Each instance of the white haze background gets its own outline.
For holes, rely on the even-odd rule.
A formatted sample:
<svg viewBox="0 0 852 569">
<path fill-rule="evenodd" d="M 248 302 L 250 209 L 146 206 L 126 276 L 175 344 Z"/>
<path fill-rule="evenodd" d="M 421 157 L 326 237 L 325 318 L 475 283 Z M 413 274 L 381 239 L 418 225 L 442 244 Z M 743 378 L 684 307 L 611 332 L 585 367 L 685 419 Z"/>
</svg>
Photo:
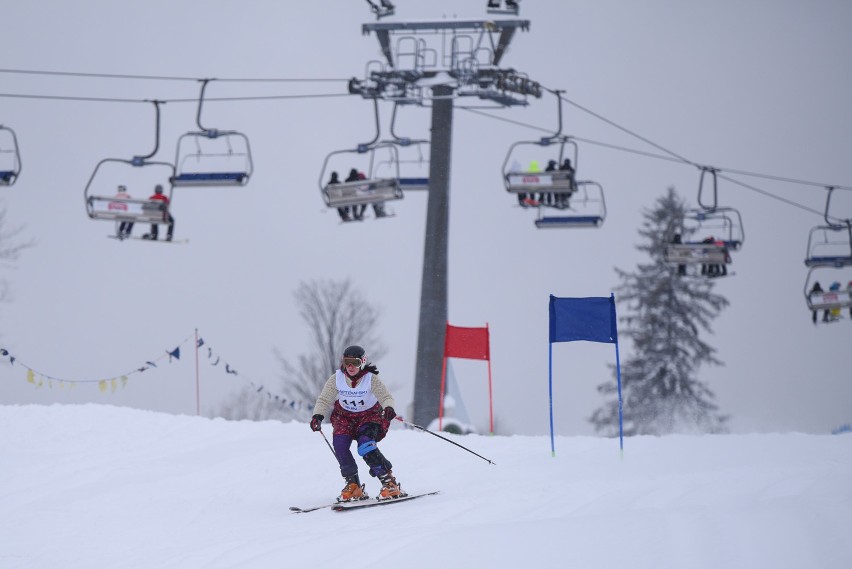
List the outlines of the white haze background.
<svg viewBox="0 0 852 569">
<path fill-rule="evenodd" d="M 414 386 L 426 193 L 409 193 L 388 220 L 340 225 L 334 212 L 324 211 L 317 184 L 325 155 L 373 138 L 372 104 L 346 93 L 346 79 L 363 75 L 367 61 L 380 59 L 377 38 L 361 34 L 361 24 L 374 21 L 364 1 L 290 2 L 37 0 L 3 3 L 0 68 L 196 78 L 331 78 L 325 83 L 212 82 L 209 97 L 338 94 L 342 96 L 208 103 L 204 124 L 246 132 L 254 150 L 255 176 L 244 189 L 176 189 L 173 204 L 181 246 L 109 240 L 113 225 L 86 218 L 82 191 L 98 160 L 147 153 L 153 145 L 153 107 L 146 103 L 71 101 L 0 97 L 0 122 L 16 129 L 24 162 L 20 180 L 1 196 L 11 222 L 37 243 L 3 273 L 11 286 L 11 302 L 0 305 L 2 344 L 19 362 L 0 365 L 0 403 L 102 403 L 194 415 L 199 392 L 201 413 L 209 416 L 240 389 L 254 385 L 276 393 L 280 372 L 274 349 L 293 359 L 310 346 L 291 293 L 303 279 L 350 278 L 383 312 L 380 332 L 390 350 L 377 364 L 404 410 Z M 519 17 L 531 20 L 530 32 L 517 33 L 504 62 L 597 114 L 697 163 L 833 184 L 852 185 L 852 82 L 850 78 L 852 3 L 834 1 L 613 2 L 525 0 Z M 579 175 L 602 183 L 610 215 L 600 230 L 540 231 L 501 186 L 500 167 L 512 142 L 535 139 L 556 129 L 556 100 L 549 95 L 525 108 L 486 111 L 493 116 L 538 127 L 533 129 L 458 109 L 454 113 L 450 206 L 449 319 L 454 325 L 491 327 L 495 409 L 498 433 L 547 433 L 547 296 L 607 296 L 617 283 L 614 267 L 630 270 L 645 259 L 634 249 L 642 211 L 671 185 L 695 205 L 699 175 L 694 167 L 594 144 L 581 144 Z M 719 282 L 717 290 L 731 301 L 707 339 L 726 366 L 700 370 L 736 433 L 791 431 L 826 433 L 852 419 L 851 322 L 813 327 L 803 296 L 807 231 L 820 222 L 825 193 L 821 188 L 742 176 L 744 183 L 811 208 L 810 212 L 722 180 L 719 201 L 741 210 L 747 238 L 733 265 L 736 276 Z M 164 105 L 159 159 L 173 160 L 177 136 L 195 128 L 197 81 L 118 80 L 2 73 L 0 93 L 133 99 L 189 99 Z M 613 346 L 578 343 L 554 346 L 556 433 L 586 435 L 594 433 L 585 418 L 602 402 L 594 387 L 610 378 Z M 227 374 L 200 353 L 199 391 L 190 339 L 180 360 L 130 377 L 125 386 L 101 394 L 96 384 L 27 383 L 24 364 L 49 377 L 86 381 L 120 377 L 191 338 L 195 329 L 239 375 Z M 567 103 L 563 133 L 659 155 L 666 153 Z M 396 20 L 485 19 L 485 0 L 398 0 Z M 471 418 L 481 432 L 488 429 L 486 368 L 483 362 L 456 362 L 455 368 Z M 403 109 L 397 132 L 415 138 L 428 136 L 430 109 Z M 850 215 L 850 192 L 837 192 L 839 209 Z M 538 469 L 517 483 L 538 486 Z M 143 196 L 150 191 L 127 180 L 131 192 Z M 385 139 L 391 105 L 382 104 Z"/>
</svg>

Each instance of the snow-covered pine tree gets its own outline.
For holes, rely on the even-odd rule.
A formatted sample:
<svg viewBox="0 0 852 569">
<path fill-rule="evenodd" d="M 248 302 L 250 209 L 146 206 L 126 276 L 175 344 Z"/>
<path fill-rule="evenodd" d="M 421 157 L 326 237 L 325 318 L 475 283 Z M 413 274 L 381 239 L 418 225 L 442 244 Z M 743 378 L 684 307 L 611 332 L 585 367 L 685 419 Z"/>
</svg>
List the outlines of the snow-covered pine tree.
<svg viewBox="0 0 852 569">
<path fill-rule="evenodd" d="M 719 413 L 714 393 L 695 376 L 701 364 L 723 365 L 715 356 L 715 350 L 700 338 L 700 332 L 711 333 L 711 322 L 729 302 L 713 291 L 715 282 L 709 278 L 678 276 L 676 267 L 665 263 L 664 248 L 681 229 L 687 206 L 672 187 L 657 201 L 653 208 L 644 212 L 644 221 L 639 231 L 642 241 L 636 248 L 650 255 L 650 262 L 638 265 L 634 273 L 615 268 L 621 283 L 616 289 L 616 300 L 622 307 L 620 335 L 632 339 L 633 354 L 622 363 L 622 386 L 624 429 L 626 435 L 646 434 L 659 435 L 677 432 L 723 432 L 728 417 Z M 615 370 L 613 365 L 613 380 L 598 386 L 598 391 L 610 400 L 588 418 L 597 431 L 611 436 L 618 433 L 618 406 Z"/>
</svg>

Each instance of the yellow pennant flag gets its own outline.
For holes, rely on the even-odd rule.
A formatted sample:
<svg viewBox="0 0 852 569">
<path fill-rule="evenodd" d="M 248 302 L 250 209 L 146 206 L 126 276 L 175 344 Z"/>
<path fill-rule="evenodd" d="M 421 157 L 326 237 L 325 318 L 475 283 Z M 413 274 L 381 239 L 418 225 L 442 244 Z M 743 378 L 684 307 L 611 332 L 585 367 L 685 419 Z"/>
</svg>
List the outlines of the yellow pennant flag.
<svg viewBox="0 0 852 569">
<path fill-rule="evenodd" d="M 35 384 L 34 378 L 34 374 L 33 370 L 29 369 L 27 371 L 27 382 L 30 383 Z"/>
<path fill-rule="evenodd" d="M 106 380 L 100 380 L 98 383 L 99 389 L 102 393 L 106 392 L 107 388 L 108 388 Z"/>
<path fill-rule="evenodd" d="M 113 378 L 110 380 L 111 392 L 114 393 L 117 387 L 117 383 L 115 378 Z"/>
</svg>

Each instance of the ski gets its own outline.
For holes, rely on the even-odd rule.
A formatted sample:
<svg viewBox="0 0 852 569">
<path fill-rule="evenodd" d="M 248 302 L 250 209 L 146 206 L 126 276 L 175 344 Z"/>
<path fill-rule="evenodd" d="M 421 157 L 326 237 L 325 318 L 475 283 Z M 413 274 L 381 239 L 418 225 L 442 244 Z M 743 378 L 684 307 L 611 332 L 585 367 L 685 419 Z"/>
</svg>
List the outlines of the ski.
<svg viewBox="0 0 852 569">
<path fill-rule="evenodd" d="M 380 506 L 409 501 L 414 499 L 437 494 L 440 492 L 438 491 L 410 495 L 403 497 L 379 501 L 377 500 L 364 500 L 356 502 L 340 503 L 331 505 L 333 511 L 339 512 L 376 506 Z"/>
<path fill-rule="evenodd" d="M 343 504 L 362 502 L 369 501 L 369 498 L 365 498 L 354 502 L 337 502 L 304 508 L 295 506 L 290 506 L 289 510 L 294 513 L 305 513 L 318 510 L 320 509 L 329 508 Z"/>
<path fill-rule="evenodd" d="M 292 513 L 305 513 L 334 506 L 336 504 L 324 504 L 324 505 L 308 507 L 307 508 L 303 508 L 295 506 L 290 506 L 289 509 Z"/>
<path fill-rule="evenodd" d="M 151 242 L 181 244 L 190 242 L 188 239 L 174 239 L 170 241 L 163 239 L 159 239 L 155 240 L 151 239 L 146 239 L 142 237 L 133 236 L 129 236 L 121 238 L 115 235 L 108 235 L 107 237 L 121 241 L 126 240 L 137 240 Z"/>
</svg>

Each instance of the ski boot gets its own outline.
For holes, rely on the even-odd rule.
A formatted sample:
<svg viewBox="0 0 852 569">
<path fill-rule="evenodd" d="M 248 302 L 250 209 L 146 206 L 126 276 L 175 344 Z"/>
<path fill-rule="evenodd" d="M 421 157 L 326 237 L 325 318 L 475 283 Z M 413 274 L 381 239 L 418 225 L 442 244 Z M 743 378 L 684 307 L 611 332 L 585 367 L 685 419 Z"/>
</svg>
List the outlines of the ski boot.
<svg viewBox="0 0 852 569">
<path fill-rule="evenodd" d="M 385 474 L 377 476 L 382 483 L 382 487 L 377 500 L 381 501 L 395 499 L 407 496 L 407 493 L 403 492 L 390 471 Z"/>
<path fill-rule="evenodd" d="M 337 500 L 338 503 L 343 502 L 350 502 L 368 499 L 369 497 L 365 491 L 363 483 L 361 485 L 357 474 L 346 478 L 346 484 Z"/>
</svg>

